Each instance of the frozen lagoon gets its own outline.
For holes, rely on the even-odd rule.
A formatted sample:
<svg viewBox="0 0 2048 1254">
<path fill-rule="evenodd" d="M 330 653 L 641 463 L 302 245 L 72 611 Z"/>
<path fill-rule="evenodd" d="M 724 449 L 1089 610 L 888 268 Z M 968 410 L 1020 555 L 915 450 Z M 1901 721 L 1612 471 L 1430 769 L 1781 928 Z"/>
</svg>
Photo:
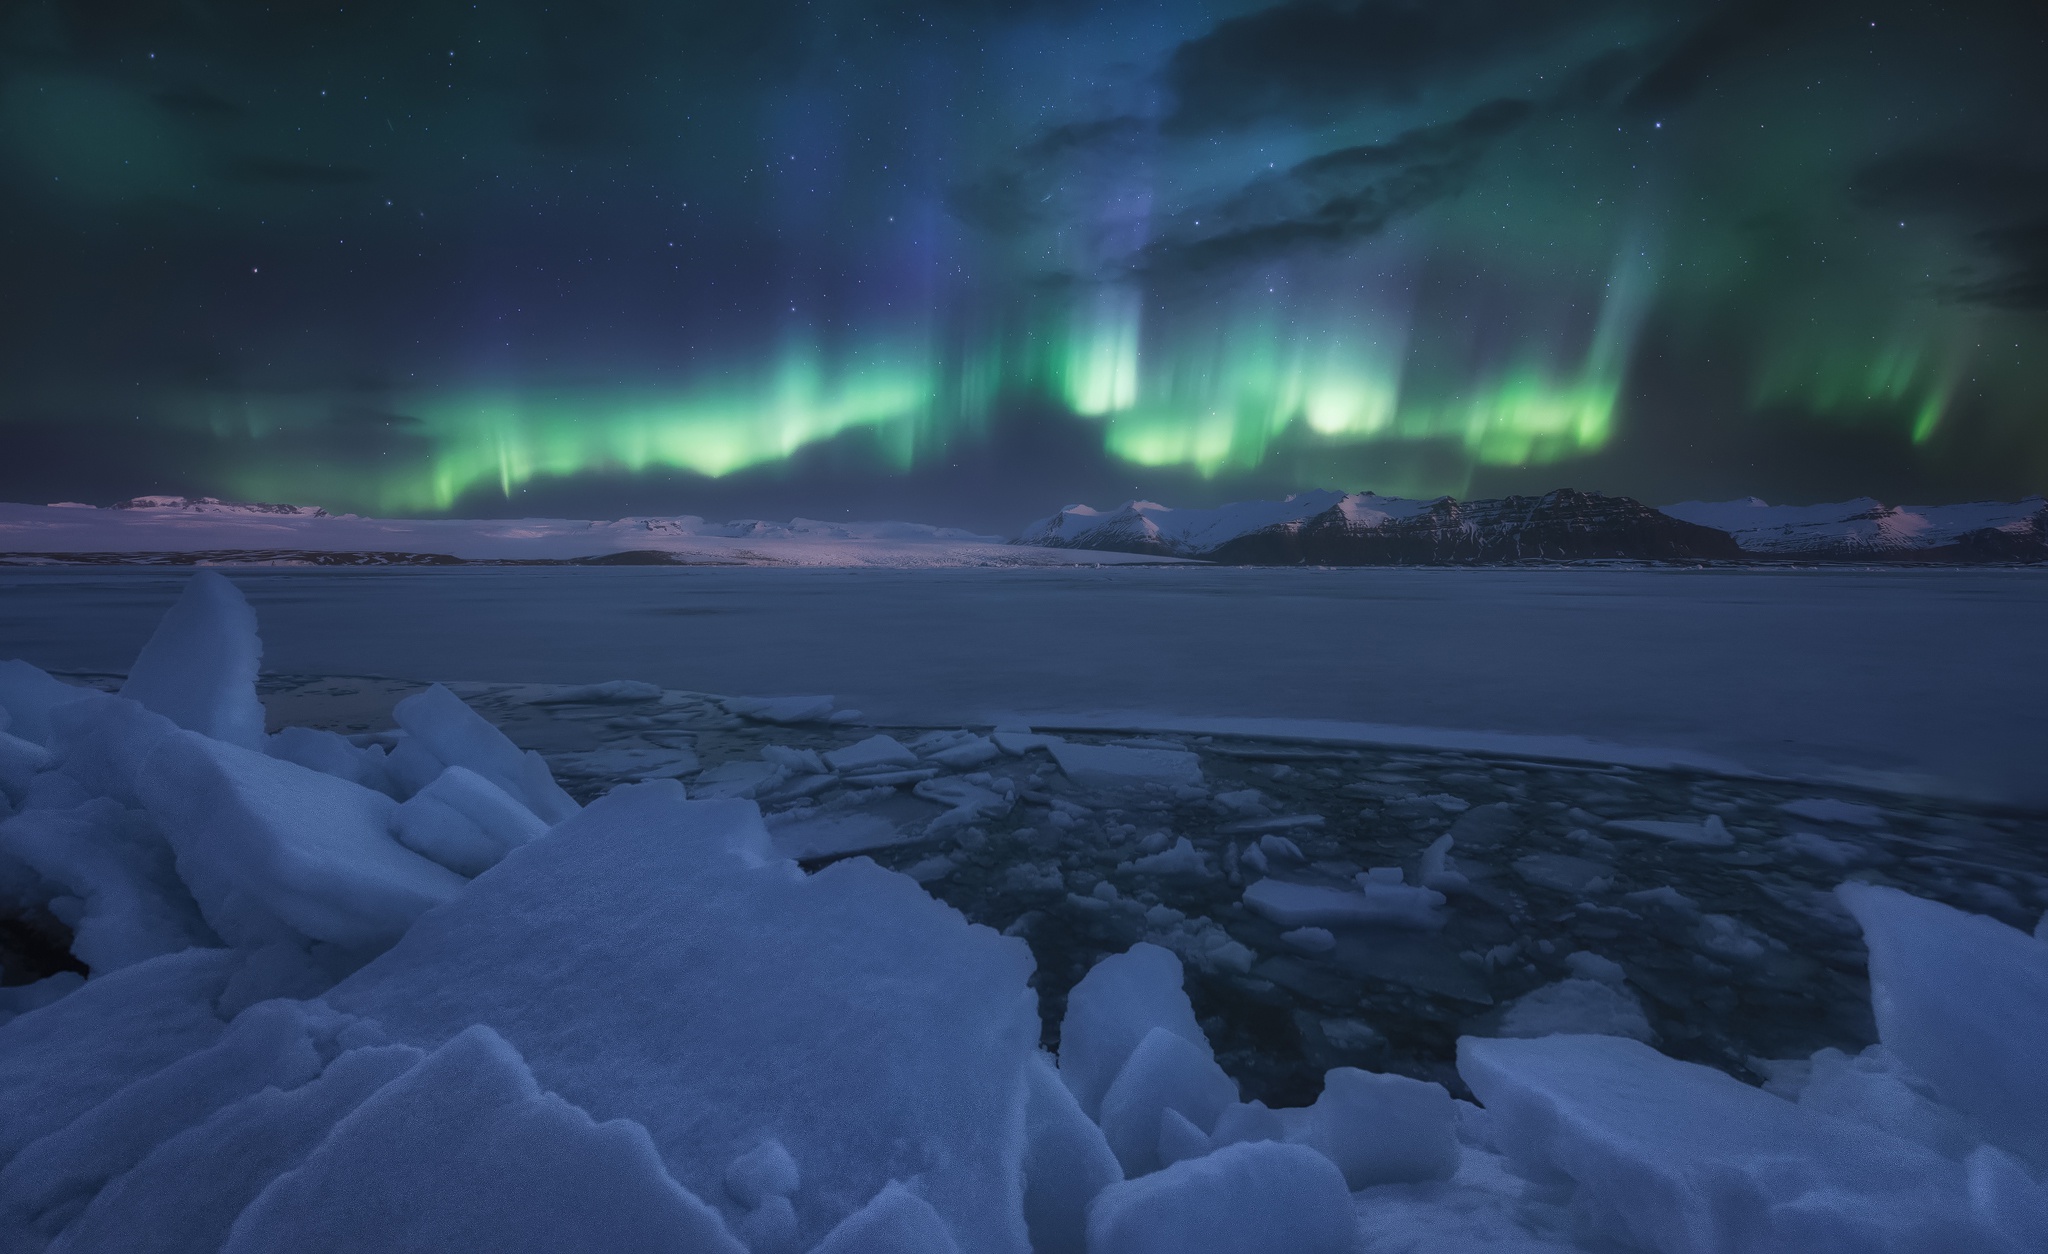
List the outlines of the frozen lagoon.
<svg viewBox="0 0 2048 1254">
<path fill-rule="evenodd" d="M 1428 753 L 1276 745 L 1211 735 L 1067 738 L 936 729 L 903 742 L 822 717 L 830 703 L 718 698 L 636 682 L 559 686 L 256 678 L 255 616 L 225 581 L 191 580 L 113 698 L 8 662 L 0 692 L 14 735 L 0 735 L 12 892 L 65 923 L 91 970 L 8 991 L 19 1015 L 0 1031 L 0 1228 L 10 1249 L 125 1249 L 145 1229 L 174 1249 L 609 1249 L 1260 1254 L 1385 1251 L 2033 1250 L 2048 1227 L 2042 1085 L 2029 1060 L 2048 1000 L 2048 947 L 2025 931 L 2048 892 L 2035 860 L 2038 819 L 1866 792 L 1855 802 L 1786 783 Z M 1491 922 L 1505 942 L 1367 976 L 1454 1001 L 1493 1002 L 1484 988 L 1433 988 L 1429 966 L 1537 987 L 1468 1025 L 1450 1064 L 1329 1068 L 1313 1105 L 1244 1101 L 1243 1016 L 1205 1011 L 1198 967 L 1281 1012 L 1292 994 L 1399 1013 L 1383 995 L 1255 946 L 1350 964 L 1391 949 L 1390 928 L 1472 945 Z M 1690 1065 L 1646 1047 L 1701 1053 L 1700 1022 L 1734 1024 L 1742 1004 L 1833 999 L 1861 964 L 1867 942 L 1874 1033 L 1836 1024 L 1850 1048 Z M 846 814 L 916 800 L 929 820 L 898 814 L 905 838 L 956 847 L 890 874 L 865 859 L 786 861 Z M 263 733 L 259 690 L 285 721 L 326 704 L 332 723 L 396 717 L 397 731 Z M 1321 1050 L 1370 1062 L 1372 1024 L 1308 1017 Z M 974 918 L 1045 897 L 996 936 L 918 892 L 918 882 Z M 592 804 L 583 810 L 491 723 L 538 747 Z M 1064 901 L 1061 935 L 1117 943 L 1063 974 L 1083 945 L 1040 946 Z M 1779 906 L 1730 915 L 1719 898 L 1744 892 Z M 644 774 L 689 774 L 691 797 L 670 781 L 605 788 Z M 1030 1041 L 1057 1020 L 1057 1061 Z"/>
<path fill-rule="evenodd" d="M 242 569 L 234 574 L 264 622 L 266 672 L 494 682 L 588 683 L 624 677 L 678 689 L 749 694 L 830 693 L 877 724 L 911 726 L 1018 723 L 1195 729 L 1487 748 L 1506 753 L 1692 763 L 2040 808 L 2048 805 L 2048 665 L 2042 664 L 2048 576 L 2031 570 L 1272 570 L 1128 567 L 1080 570 L 510 569 L 330 571 Z M 157 570 L 0 570 L 0 652 L 72 672 L 122 672 L 185 576 Z"/>
</svg>

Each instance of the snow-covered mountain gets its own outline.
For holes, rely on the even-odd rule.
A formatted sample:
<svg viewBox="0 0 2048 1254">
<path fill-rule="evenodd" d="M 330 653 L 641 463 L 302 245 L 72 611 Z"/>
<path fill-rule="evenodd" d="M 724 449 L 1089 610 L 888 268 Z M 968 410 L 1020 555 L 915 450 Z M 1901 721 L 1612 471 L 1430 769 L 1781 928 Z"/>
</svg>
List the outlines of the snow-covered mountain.
<svg viewBox="0 0 2048 1254">
<path fill-rule="evenodd" d="M 1133 502 L 1108 514 L 1075 505 L 1025 528 L 1018 544 L 1110 550 L 1198 558 L 1236 564 L 1382 565 L 1609 559 L 1656 560 L 1736 559 L 1743 555 L 1727 533 L 1670 517 L 1628 498 L 1562 489 L 1544 495 L 1461 502 L 1447 496 L 1429 501 L 1325 491 L 1299 493 L 1278 502 L 1249 502 L 1205 510 L 1175 510 L 1149 502 Z"/>
<path fill-rule="evenodd" d="M 1561 488 L 1539 497 L 1513 496 L 1491 500 L 1421 500 L 1316 490 L 1272 501 L 1235 503 L 1208 509 L 1178 510 L 1149 501 L 1134 501 L 1110 512 L 1076 504 L 1026 526 L 1016 541 L 1018 545 L 1138 553 L 1237 564 L 1399 565 L 1408 564 L 1481 564 L 1536 560 L 1737 560 L 1971 563 L 2048 561 L 2048 502 L 2038 495 L 2015 503 L 1990 502 L 1933 507 L 1895 507 L 1867 498 L 1826 506 L 1770 506 L 1755 498 L 1725 502 L 1689 502 L 1657 509 L 1625 497 Z"/>
<path fill-rule="evenodd" d="M 637 517 L 606 521 L 551 519 L 376 519 L 296 505 L 238 505 L 205 498 L 143 497 L 106 510 L 70 503 L 49 506 L 0 504 L 0 563 L 356 565 L 447 565 L 471 563 L 689 564 L 913 567 L 1101 564 L 1162 560 L 1112 553 L 1030 550 L 960 529 L 901 522 L 758 521 L 710 522 L 697 516 Z"/>
<path fill-rule="evenodd" d="M 1773 506 L 1755 497 L 1723 502 L 1690 501 L 1663 507 L 1663 514 L 1730 533 L 1745 552 L 1765 556 L 1812 559 L 1905 560 L 1967 562 L 2048 560 L 2048 501 L 2037 494 L 2015 503 L 1985 502 L 1940 506 L 1891 506 L 1868 497 L 1838 503 L 1807 506 Z"/>
</svg>

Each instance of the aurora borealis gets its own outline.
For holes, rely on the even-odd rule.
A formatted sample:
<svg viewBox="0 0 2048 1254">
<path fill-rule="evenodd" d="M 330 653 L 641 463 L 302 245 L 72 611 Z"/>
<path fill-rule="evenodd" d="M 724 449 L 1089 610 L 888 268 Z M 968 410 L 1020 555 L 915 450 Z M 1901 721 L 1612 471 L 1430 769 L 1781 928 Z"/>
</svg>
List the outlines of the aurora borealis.
<svg viewBox="0 0 2048 1254">
<path fill-rule="evenodd" d="M 856 513 L 1001 528 L 1070 500 L 1146 496 L 1191 505 L 1315 487 L 1465 495 L 1572 485 L 1665 500 L 1694 497 L 1969 499 L 2048 489 L 2048 12 L 2036 5 L 1446 0 L 1442 3 L 810 3 L 706 4 L 30 2 L 0 13 L 0 251 L 5 273 L 0 497 L 104 501 L 150 491 L 298 501 L 380 514 Z"/>
</svg>

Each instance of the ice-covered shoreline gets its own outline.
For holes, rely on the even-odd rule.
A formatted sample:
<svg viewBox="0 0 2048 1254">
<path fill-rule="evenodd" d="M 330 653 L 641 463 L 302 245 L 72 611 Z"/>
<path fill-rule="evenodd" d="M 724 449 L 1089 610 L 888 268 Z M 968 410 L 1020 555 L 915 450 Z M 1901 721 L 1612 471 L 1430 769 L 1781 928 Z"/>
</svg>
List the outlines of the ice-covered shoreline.
<svg viewBox="0 0 2048 1254">
<path fill-rule="evenodd" d="M 165 1249 L 560 1249 L 1307 1254 L 1391 1250 L 2032 1250 L 2048 1235 L 2048 1099 L 2031 1056 L 2048 1026 L 2048 943 L 1994 920 L 1865 882 L 1840 889 L 1841 919 L 1868 942 L 1879 1046 L 1769 1065 L 1769 1091 L 1660 1054 L 1610 1012 L 1608 1035 L 1543 1033 L 1628 998 L 1621 964 L 1585 953 L 1519 1031 L 1460 1041 L 1456 1068 L 1478 1105 L 1424 1080 L 1339 1066 L 1312 1105 L 1284 1110 L 1242 1100 L 1183 989 L 1183 958 L 1144 942 L 1096 964 L 1067 994 L 1056 1056 L 1040 1051 L 1031 952 L 861 857 L 807 875 L 783 856 L 751 795 L 825 777 L 926 795 L 965 830 L 1011 803 L 987 755 L 1044 755 L 1059 777 L 1136 797 L 1219 804 L 1284 863 L 1290 826 L 1261 800 L 1212 791 L 1194 754 L 1169 742 L 1070 745 L 1021 732 L 945 734 L 914 747 L 878 733 L 831 750 L 763 750 L 758 768 L 628 785 L 578 807 L 545 768 L 444 687 L 405 697 L 397 737 L 263 731 L 253 614 L 225 579 L 198 577 L 152 639 L 117 696 L 63 685 L 20 662 L 0 669 L 1 864 L 15 898 L 41 898 L 92 971 L 7 991 L 16 1015 L 0 1029 L 0 1227 L 17 1249 L 126 1249 L 145 1230 Z M 1463 907 L 1458 845 L 1487 839 L 1465 823 L 1412 868 L 1374 867 L 1325 895 L 1245 894 L 1311 951 L 1359 917 L 1426 931 Z M 1613 838 L 1730 849 L 1746 839 L 1713 813 L 1703 822 L 1610 823 Z M 816 701 L 724 709 L 731 718 L 829 719 Z M 1878 812 L 1814 803 L 1804 821 L 1867 826 Z M 652 696 L 621 684 L 567 698 L 623 708 Z M 1184 839 L 1148 854 L 1162 871 L 1204 857 Z M 1756 938 L 1701 921 L 1732 962 Z M 2048 882 L 2014 879 L 2040 907 Z"/>
</svg>

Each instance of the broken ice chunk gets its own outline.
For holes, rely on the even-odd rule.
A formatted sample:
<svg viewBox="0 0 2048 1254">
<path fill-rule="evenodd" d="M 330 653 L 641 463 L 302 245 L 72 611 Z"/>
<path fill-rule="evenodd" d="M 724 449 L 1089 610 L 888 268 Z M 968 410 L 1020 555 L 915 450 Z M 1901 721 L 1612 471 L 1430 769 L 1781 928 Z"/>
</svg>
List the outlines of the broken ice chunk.
<svg viewBox="0 0 2048 1254">
<path fill-rule="evenodd" d="M 770 745 L 761 748 L 760 757 L 764 760 L 784 768 L 793 774 L 824 774 L 828 770 L 816 750 Z"/>
<path fill-rule="evenodd" d="M 917 754 L 887 734 L 876 734 L 854 744 L 823 754 L 824 760 L 832 769 L 842 772 L 854 772 L 894 766 L 913 767 L 919 764 Z"/>
<path fill-rule="evenodd" d="M 768 698 L 748 697 L 729 697 L 720 699 L 720 704 L 729 714 L 778 724 L 795 724 L 824 721 L 833 718 L 833 698 L 829 696 L 793 696 Z"/>
<path fill-rule="evenodd" d="M 991 735 L 991 741 L 1004 753 L 1013 756 L 1021 756 L 1034 750 L 1048 750 L 1055 744 L 1061 741 L 1061 737 L 1009 730 L 996 730 Z"/>
<path fill-rule="evenodd" d="M 1284 836 L 1269 834 L 1260 837 L 1257 845 L 1268 857 L 1277 858 L 1299 863 L 1307 860 L 1299 846 L 1292 840 Z"/>
<path fill-rule="evenodd" d="M 1532 1038 L 1575 1033 L 1623 1037 L 1647 1042 L 1655 1036 L 1640 1002 L 1631 992 L 1610 982 L 1574 977 L 1532 990 L 1507 1005 L 1497 1035 L 1512 1038 Z"/>
<path fill-rule="evenodd" d="M 94 691 L 62 682 L 27 662 L 18 660 L 0 661 L 0 710 L 5 710 L 9 718 L 5 732 L 35 744 L 49 746 L 51 739 L 50 711 L 58 706 L 83 698 Z"/>
<path fill-rule="evenodd" d="M 1170 1111 L 1177 1111 L 1205 1137 L 1225 1108 L 1239 1100 L 1237 1086 L 1216 1063 L 1205 1044 L 1199 1047 L 1165 1027 L 1155 1027 L 1143 1038 L 1104 1094 L 1098 1122 L 1127 1179 L 1160 1169 L 1161 1116 Z"/>
<path fill-rule="evenodd" d="M 1281 941 L 1304 953 L 1325 953 L 1334 949 L 1336 943 L 1334 935 L 1323 927 L 1301 927 L 1282 933 Z"/>
<path fill-rule="evenodd" d="M 624 1118 L 600 1123 L 554 1093 L 543 1093 L 518 1053 L 490 1028 L 479 1025 L 462 1032 L 356 1109 L 297 1167 L 274 1180 L 236 1221 L 222 1254 L 253 1254 L 286 1249 L 314 1254 L 369 1249 L 625 1249 L 695 1254 L 744 1254 L 717 1213 L 670 1177 L 645 1128 Z"/>
<path fill-rule="evenodd" d="M 545 834 L 547 825 L 493 782 L 462 766 L 451 766 L 429 785 L 397 808 L 393 827 L 401 843 L 460 875 L 471 878 L 490 868 L 512 850 Z"/>
<path fill-rule="evenodd" d="M 1484 1106 L 1491 1135 L 1520 1171 L 1537 1179 L 1567 1177 L 1577 1185 L 1570 1206 L 1591 1235 L 1667 1254 L 1703 1250 L 1761 1254 L 1765 1251 L 1885 1252 L 2023 1249 L 2018 1230 L 2004 1240 L 1974 1206 L 1964 1168 L 1880 1131 L 1815 1114 L 1713 1069 L 1664 1057 L 1644 1044 L 1612 1036 L 1553 1036 L 1536 1040 L 1462 1038 L 1458 1045 L 1458 1071 Z"/>
<path fill-rule="evenodd" d="M 1244 904 L 1282 926 L 1378 924 L 1429 929 L 1441 927 L 1446 919 L 1439 909 L 1446 899 L 1434 890 L 1403 886 L 1372 884 L 1358 891 L 1290 883 L 1269 876 L 1248 887 L 1243 894 Z"/>
<path fill-rule="evenodd" d="M 1180 750 L 1093 745 L 1060 742 L 1048 746 L 1062 771 L 1077 783 L 1103 787 L 1125 787 L 1148 784 L 1201 786 L 1203 782 L 1198 755 Z"/>
<path fill-rule="evenodd" d="M 1197 1023 L 1183 985 L 1181 960 L 1163 947 L 1141 942 L 1122 954 L 1103 958 L 1071 990 L 1061 1029 L 1059 1071 L 1084 1113 L 1097 1118 L 1106 1091 L 1145 1036 L 1155 1027 L 1162 1027 L 1207 1052 L 1208 1041 Z"/>
<path fill-rule="evenodd" d="M 915 795 L 948 807 L 945 812 L 932 819 L 926 828 L 927 834 L 935 834 L 1004 814 L 1011 809 L 1012 801 L 1002 795 L 959 778 L 934 778 L 917 782 L 912 790 Z"/>
<path fill-rule="evenodd" d="M 1873 1006 L 1880 1041 L 1948 1104 L 1977 1121 L 1992 1142 L 2033 1164 L 2037 1171 L 2048 1170 L 2048 1072 L 2040 1064 L 2040 1043 L 2048 1040 L 2048 944 L 1988 917 L 1970 914 L 1890 888 L 1848 882 L 1835 891 L 1862 928 L 1869 948 Z"/>
<path fill-rule="evenodd" d="M 394 719 L 408 734 L 392 757 L 395 772 L 403 759 L 411 762 L 412 788 L 423 787 L 448 766 L 462 765 L 490 780 L 532 810 L 544 823 L 553 824 L 576 813 L 580 807 L 558 787 L 538 753 L 522 752 L 495 727 L 444 686 L 437 683 L 400 701 L 394 708 Z"/>
<path fill-rule="evenodd" d="M 1184 835 L 1167 849 L 1141 857 L 1121 867 L 1143 874 L 1190 878 L 1207 878 L 1216 875 L 1207 855 L 1196 849 Z"/>
<path fill-rule="evenodd" d="M 1145 1177 L 1111 1185 L 1102 1192 L 1089 1216 L 1088 1254 L 1349 1254 L 1358 1247 L 1358 1223 L 1341 1173 L 1325 1156 L 1305 1147 L 1262 1140 L 1231 1145 L 1202 1157 L 1185 1160 Z"/>
<path fill-rule="evenodd" d="M 1348 1189 L 1356 1190 L 1376 1185 L 1448 1179 L 1457 1170 L 1458 1156 L 1452 1100 L 1443 1086 L 1398 1075 L 1372 1073 L 1342 1066 L 1326 1073 L 1322 1095 L 1306 1111 L 1295 1139 L 1322 1153 L 1341 1169 Z"/>
<path fill-rule="evenodd" d="M 137 657 L 119 693 L 185 728 L 246 749 L 261 749 L 264 738 L 265 711 L 254 689 L 262 651 L 255 616 L 241 592 L 220 573 L 204 570 L 194 574 Z"/>
<path fill-rule="evenodd" d="M 176 852 L 177 868 L 214 931 L 234 945 L 252 947 L 307 938 L 351 949 L 381 948 L 395 941 L 423 911 L 455 895 L 465 883 L 458 875 L 403 846 L 391 833 L 398 805 L 381 793 L 186 730 L 164 739 L 147 759 L 138 787 L 143 803 Z"/>
</svg>

